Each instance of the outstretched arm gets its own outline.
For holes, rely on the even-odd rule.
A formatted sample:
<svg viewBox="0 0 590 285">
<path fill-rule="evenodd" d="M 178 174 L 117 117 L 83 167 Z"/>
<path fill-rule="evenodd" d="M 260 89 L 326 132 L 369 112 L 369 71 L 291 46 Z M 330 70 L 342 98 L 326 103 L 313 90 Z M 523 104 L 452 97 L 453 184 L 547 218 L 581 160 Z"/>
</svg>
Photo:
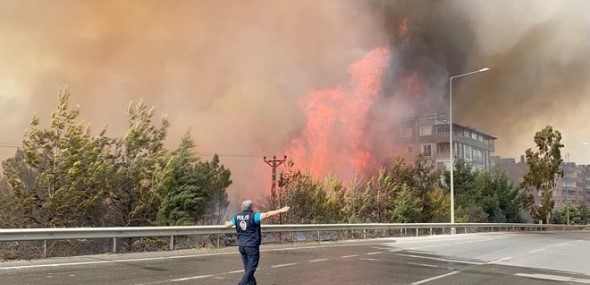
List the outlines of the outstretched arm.
<svg viewBox="0 0 590 285">
<path fill-rule="evenodd" d="M 225 221 L 224 227 L 225 226 L 227 228 L 233 227 L 234 225 L 235 224 L 230 221 Z"/>
<path fill-rule="evenodd" d="M 280 213 L 284 213 L 288 211 L 291 208 L 287 206 L 286 206 L 282 208 L 277 210 L 265 212 L 260 214 L 260 219 L 263 220 L 269 217 L 276 215 Z"/>
</svg>

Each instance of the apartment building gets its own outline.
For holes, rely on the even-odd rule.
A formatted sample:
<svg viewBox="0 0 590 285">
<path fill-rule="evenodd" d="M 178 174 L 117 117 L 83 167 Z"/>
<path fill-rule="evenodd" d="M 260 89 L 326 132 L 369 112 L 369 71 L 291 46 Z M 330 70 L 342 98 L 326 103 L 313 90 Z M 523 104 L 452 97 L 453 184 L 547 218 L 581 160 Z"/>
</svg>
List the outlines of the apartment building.
<svg viewBox="0 0 590 285">
<path fill-rule="evenodd" d="M 406 121 L 401 124 L 397 140 L 397 146 L 394 151 L 397 156 L 402 156 L 408 161 L 412 161 L 418 154 L 422 154 L 426 159 L 435 162 L 438 168 L 449 169 L 450 164 L 449 143 L 449 123 L 447 114 L 441 113 L 413 118 Z M 490 155 L 494 152 L 494 143 L 495 137 L 477 130 L 473 128 L 453 123 L 453 154 L 455 158 L 462 158 L 466 161 L 472 163 L 474 169 L 488 169 L 491 165 Z"/>
<path fill-rule="evenodd" d="M 566 162 L 562 168 L 565 176 L 556 178 L 556 185 L 553 191 L 553 199 L 555 202 L 555 208 L 558 209 L 567 201 L 569 201 L 575 205 L 579 205 L 582 203 L 590 203 L 590 165 L 577 165 L 573 162 Z"/>
<path fill-rule="evenodd" d="M 560 209 L 567 200 L 576 205 L 583 203 L 590 204 L 590 165 L 578 165 L 574 162 L 565 162 L 562 167 L 565 176 L 555 178 L 555 186 L 552 192 L 552 198 L 555 203 L 555 209 Z M 511 158 L 502 158 L 498 156 L 492 157 L 493 165 L 496 165 L 505 170 L 511 181 L 517 186 L 522 182 L 524 176 L 528 171 L 528 167 L 524 155 L 522 155 L 519 162 Z M 534 197 L 537 204 L 539 201 L 538 194 L 536 191 Z"/>
<path fill-rule="evenodd" d="M 513 158 L 503 158 L 499 156 L 492 156 L 491 158 L 492 162 L 492 166 L 497 166 L 504 170 L 508 176 L 513 185 L 518 186 L 523 180 L 524 174 L 525 176 L 529 169 L 524 155 L 521 155 L 519 161 L 517 161 Z"/>
</svg>

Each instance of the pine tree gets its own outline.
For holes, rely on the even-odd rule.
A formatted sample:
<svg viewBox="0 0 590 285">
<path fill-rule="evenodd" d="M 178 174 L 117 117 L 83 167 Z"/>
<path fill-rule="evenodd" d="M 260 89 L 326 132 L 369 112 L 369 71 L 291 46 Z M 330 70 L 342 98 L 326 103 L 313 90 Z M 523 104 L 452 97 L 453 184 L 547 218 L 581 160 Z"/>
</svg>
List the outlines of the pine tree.
<svg viewBox="0 0 590 285">
<path fill-rule="evenodd" d="M 526 196 L 526 205 L 534 219 L 545 223 L 549 223 L 551 214 L 555 203 L 552 199 L 552 190 L 555 185 L 555 175 L 564 176 L 560 168 L 563 161 L 560 150 L 564 145 L 561 142 L 561 133 L 550 126 L 548 126 L 535 134 L 534 141 L 537 147 L 537 151 L 534 151 L 530 148 L 526 150 L 526 160 L 529 167 L 529 172 L 524 176 L 521 185 L 528 192 Z M 537 195 L 538 203 L 536 203 L 535 195 Z"/>
<path fill-rule="evenodd" d="M 194 146 L 193 142 L 187 133 L 182 139 L 179 149 L 173 155 L 165 167 L 161 183 L 158 188 L 160 193 L 166 193 L 162 201 L 158 216 L 158 221 L 160 225 L 195 225 L 196 221 L 202 218 L 205 212 L 205 206 L 208 199 L 206 186 L 208 181 L 207 173 L 198 170 L 198 158 L 191 151 Z"/>
</svg>

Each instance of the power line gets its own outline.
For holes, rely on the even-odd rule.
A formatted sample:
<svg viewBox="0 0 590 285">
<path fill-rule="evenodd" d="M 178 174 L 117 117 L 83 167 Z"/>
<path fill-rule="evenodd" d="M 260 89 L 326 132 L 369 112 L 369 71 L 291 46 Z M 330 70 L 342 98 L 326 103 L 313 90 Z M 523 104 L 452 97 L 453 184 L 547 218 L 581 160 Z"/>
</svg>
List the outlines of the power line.
<svg viewBox="0 0 590 285">
<path fill-rule="evenodd" d="M 19 148 L 22 146 L 17 144 L 4 143 L 0 143 L 0 147 L 11 148 Z"/>
<path fill-rule="evenodd" d="M 211 157 L 215 155 L 222 157 L 235 157 L 254 158 L 259 158 L 264 156 L 260 154 L 249 154 L 229 153 L 196 153 L 200 156 L 207 157 Z"/>
</svg>

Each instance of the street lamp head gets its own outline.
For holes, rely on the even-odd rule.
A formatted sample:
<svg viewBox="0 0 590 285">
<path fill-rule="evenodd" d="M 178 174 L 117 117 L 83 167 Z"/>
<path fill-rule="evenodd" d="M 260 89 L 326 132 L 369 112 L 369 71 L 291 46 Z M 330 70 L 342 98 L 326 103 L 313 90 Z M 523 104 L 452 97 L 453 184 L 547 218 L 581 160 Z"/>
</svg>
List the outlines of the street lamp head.
<svg viewBox="0 0 590 285">
<path fill-rule="evenodd" d="M 485 68 L 479 69 L 478 72 L 484 72 L 490 70 L 490 68 L 486 67 Z"/>
</svg>

